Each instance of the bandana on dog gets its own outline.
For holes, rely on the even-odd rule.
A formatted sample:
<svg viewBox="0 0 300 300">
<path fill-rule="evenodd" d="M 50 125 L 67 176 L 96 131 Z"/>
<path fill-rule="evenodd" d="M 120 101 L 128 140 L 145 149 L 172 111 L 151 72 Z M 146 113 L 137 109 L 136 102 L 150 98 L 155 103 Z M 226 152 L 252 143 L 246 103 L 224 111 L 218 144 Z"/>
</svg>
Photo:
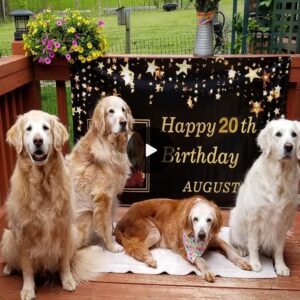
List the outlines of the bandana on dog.
<svg viewBox="0 0 300 300">
<path fill-rule="evenodd" d="M 210 239 L 209 239 L 205 242 L 201 242 L 201 241 L 197 243 L 193 234 L 187 235 L 184 230 L 182 236 L 182 238 L 183 244 L 186 251 L 188 260 L 192 263 L 194 263 L 196 258 L 199 256 L 201 257 L 205 251 L 210 241 Z"/>
</svg>

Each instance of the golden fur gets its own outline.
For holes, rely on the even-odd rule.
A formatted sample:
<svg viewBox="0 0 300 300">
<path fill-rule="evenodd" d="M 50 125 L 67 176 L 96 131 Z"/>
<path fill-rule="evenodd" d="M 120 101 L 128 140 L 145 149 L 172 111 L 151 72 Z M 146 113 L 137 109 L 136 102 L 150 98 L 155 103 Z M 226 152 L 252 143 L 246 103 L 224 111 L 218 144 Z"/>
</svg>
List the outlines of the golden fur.
<svg viewBox="0 0 300 300">
<path fill-rule="evenodd" d="M 68 140 L 68 133 L 64 126 L 59 122 L 57 118 L 41 111 L 32 111 L 18 117 L 17 121 L 7 133 L 7 141 L 17 149 L 17 159 L 15 169 L 11 178 L 11 189 L 6 203 L 7 215 L 9 227 L 4 232 L 1 244 L 1 252 L 5 263 L 4 272 L 7 276 L 14 270 L 23 271 L 23 287 L 20 295 L 23 300 L 34 299 L 35 292 L 34 274 L 41 271 L 59 272 L 63 288 L 69 291 L 75 290 L 76 281 L 85 280 L 92 276 L 82 263 L 89 254 L 85 252 L 85 257 L 82 256 L 83 252 L 76 252 L 77 243 L 76 236 L 76 229 L 74 219 L 74 212 L 71 201 L 71 181 L 66 169 L 61 151 L 62 146 Z M 30 131 L 35 139 L 44 135 L 44 144 L 48 144 L 47 152 L 49 157 L 43 162 L 33 160 L 29 147 L 33 145 L 32 140 L 27 137 Z M 36 128 L 39 123 L 41 128 Z M 70 261 L 73 265 L 71 270 Z"/>
<path fill-rule="evenodd" d="M 203 214 L 207 214 L 208 218 L 204 215 L 204 220 L 209 219 L 210 224 L 207 228 L 207 240 L 210 240 L 207 248 L 217 248 L 221 250 L 227 258 L 242 269 L 250 270 L 250 266 L 237 255 L 232 247 L 218 237 L 218 234 L 222 225 L 222 216 L 220 210 L 214 203 L 199 196 L 195 196 L 190 198 L 181 200 L 163 199 L 153 199 L 139 202 L 132 205 L 116 226 L 115 235 L 118 242 L 122 244 L 127 254 L 131 255 L 136 259 L 145 263 L 151 267 L 156 267 L 156 262 L 153 258 L 149 249 L 152 247 L 160 247 L 170 249 L 179 254 L 187 260 L 187 255 L 182 240 L 183 230 L 187 234 L 193 233 L 196 237 L 196 226 L 191 219 L 192 212 L 198 204 L 199 208 L 195 216 L 200 222 Z M 214 274 L 210 271 L 203 258 L 198 256 L 195 261 L 195 264 L 202 273 L 205 280 L 210 281 L 214 281 Z M 203 213 L 204 209 L 208 212 Z"/>
<path fill-rule="evenodd" d="M 77 210 L 79 215 L 77 223 L 80 234 L 81 245 L 85 245 L 90 243 L 90 239 L 93 232 L 102 238 L 108 250 L 115 252 L 122 251 L 122 247 L 112 240 L 112 220 L 113 210 L 117 203 L 117 195 L 122 193 L 127 180 L 130 174 L 130 164 L 127 154 L 127 148 L 128 134 L 132 131 L 133 119 L 129 107 L 121 98 L 114 96 L 110 96 L 99 101 L 94 111 L 90 127 L 85 135 L 80 139 L 67 159 L 67 164 L 70 171 L 74 188 Z M 125 121 L 126 127 L 121 128 L 120 124 Z"/>
</svg>

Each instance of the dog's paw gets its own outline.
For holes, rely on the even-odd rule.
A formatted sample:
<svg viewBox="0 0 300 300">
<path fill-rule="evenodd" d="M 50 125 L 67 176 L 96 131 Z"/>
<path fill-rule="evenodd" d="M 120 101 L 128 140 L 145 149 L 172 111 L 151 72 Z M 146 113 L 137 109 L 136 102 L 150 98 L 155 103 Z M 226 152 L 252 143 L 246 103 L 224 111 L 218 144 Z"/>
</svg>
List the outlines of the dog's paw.
<svg viewBox="0 0 300 300">
<path fill-rule="evenodd" d="M 244 257 L 248 256 L 249 253 L 247 249 L 245 248 L 238 248 L 237 250 L 239 255 L 242 257 Z"/>
<path fill-rule="evenodd" d="M 151 258 L 147 258 L 146 261 L 145 261 L 148 266 L 153 268 L 157 268 L 157 261 L 155 259 Z"/>
<path fill-rule="evenodd" d="M 12 269 L 8 264 L 5 264 L 4 268 L 3 269 L 3 274 L 7 276 L 11 274 L 13 270 Z"/>
<path fill-rule="evenodd" d="M 247 262 L 246 261 L 242 261 L 239 263 L 239 267 L 244 270 L 250 271 L 252 270 L 252 266 Z"/>
<path fill-rule="evenodd" d="M 275 270 L 278 276 L 286 276 L 286 277 L 290 276 L 290 270 L 286 265 L 282 264 L 278 265 L 275 265 Z"/>
<path fill-rule="evenodd" d="M 115 242 L 114 241 L 111 245 L 107 245 L 107 250 L 111 251 L 109 252 L 117 253 L 122 252 L 124 249 L 121 245 Z"/>
<path fill-rule="evenodd" d="M 32 288 L 24 287 L 21 291 L 21 300 L 31 300 L 35 299 L 35 292 L 34 288 Z"/>
<path fill-rule="evenodd" d="M 63 279 L 62 280 L 62 288 L 67 291 L 74 291 L 76 288 L 76 283 L 72 276 L 71 275 Z"/>
<path fill-rule="evenodd" d="M 203 274 L 204 281 L 205 280 L 209 282 L 215 282 L 215 274 L 211 271 L 205 271 Z"/>
<path fill-rule="evenodd" d="M 250 262 L 251 267 L 252 271 L 258 272 L 262 271 L 262 267 L 260 263 L 261 262 L 254 262 L 252 263 Z"/>
</svg>

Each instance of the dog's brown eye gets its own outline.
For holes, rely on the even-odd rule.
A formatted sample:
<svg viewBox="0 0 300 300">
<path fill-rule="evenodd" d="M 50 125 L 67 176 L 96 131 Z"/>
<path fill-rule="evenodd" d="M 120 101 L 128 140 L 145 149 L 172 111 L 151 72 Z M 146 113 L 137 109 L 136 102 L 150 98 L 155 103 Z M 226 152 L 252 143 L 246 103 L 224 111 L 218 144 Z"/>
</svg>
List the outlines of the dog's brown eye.
<svg viewBox="0 0 300 300">
<path fill-rule="evenodd" d="M 297 136 L 296 132 L 293 131 L 291 135 L 293 136 L 291 137 L 297 137 Z"/>
<path fill-rule="evenodd" d="M 111 109 L 110 108 L 109 113 L 114 113 L 114 111 L 115 110 Z"/>
<path fill-rule="evenodd" d="M 29 125 L 26 129 L 26 131 L 31 131 L 32 129 L 31 125 L 30 127 Z"/>
<path fill-rule="evenodd" d="M 43 125 L 43 130 L 46 130 L 44 131 L 49 130 L 49 127 L 45 125 Z"/>
<path fill-rule="evenodd" d="M 281 137 L 282 135 L 282 133 L 280 132 L 278 132 L 275 134 L 277 137 Z"/>
<path fill-rule="evenodd" d="M 207 218 L 206 222 L 207 220 L 207 223 L 209 223 L 213 220 L 211 218 Z"/>
<path fill-rule="evenodd" d="M 122 108 L 122 112 L 125 112 L 125 110 L 123 106 Z"/>
<path fill-rule="evenodd" d="M 194 217 L 193 220 L 194 222 L 198 222 L 198 218 L 196 217 Z"/>
</svg>

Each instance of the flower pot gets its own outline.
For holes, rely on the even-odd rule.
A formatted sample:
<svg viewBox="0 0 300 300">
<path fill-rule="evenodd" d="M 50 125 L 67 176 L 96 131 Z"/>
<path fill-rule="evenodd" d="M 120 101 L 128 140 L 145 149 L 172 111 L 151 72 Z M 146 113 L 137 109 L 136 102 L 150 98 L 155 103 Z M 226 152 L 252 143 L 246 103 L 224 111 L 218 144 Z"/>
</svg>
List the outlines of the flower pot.
<svg viewBox="0 0 300 300">
<path fill-rule="evenodd" d="M 214 54 L 213 41 L 213 31 L 212 20 L 214 12 L 198 12 L 197 15 L 197 28 L 195 45 L 194 54 L 196 56 L 211 56 Z"/>
</svg>

